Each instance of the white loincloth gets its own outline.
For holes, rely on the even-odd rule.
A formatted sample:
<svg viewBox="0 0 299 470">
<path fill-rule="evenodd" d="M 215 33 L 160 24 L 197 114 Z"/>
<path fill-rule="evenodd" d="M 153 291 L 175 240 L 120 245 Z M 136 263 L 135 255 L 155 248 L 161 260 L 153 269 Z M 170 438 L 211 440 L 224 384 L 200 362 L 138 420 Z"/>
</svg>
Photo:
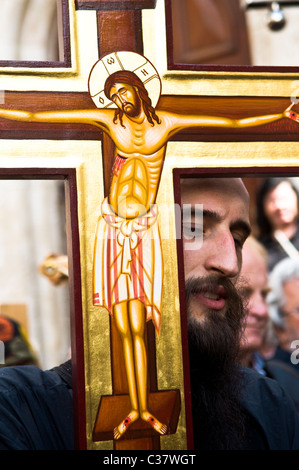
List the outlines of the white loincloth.
<svg viewBox="0 0 299 470">
<path fill-rule="evenodd" d="M 160 329 L 161 314 L 163 270 L 162 249 L 157 217 L 159 212 L 154 204 L 146 215 L 133 219 L 124 219 L 115 215 L 106 198 L 102 204 L 102 215 L 98 220 L 95 243 L 93 271 L 93 303 L 107 308 L 112 315 L 112 307 L 120 302 L 138 299 L 146 306 L 147 322 L 151 318 L 158 333 Z"/>
</svg>

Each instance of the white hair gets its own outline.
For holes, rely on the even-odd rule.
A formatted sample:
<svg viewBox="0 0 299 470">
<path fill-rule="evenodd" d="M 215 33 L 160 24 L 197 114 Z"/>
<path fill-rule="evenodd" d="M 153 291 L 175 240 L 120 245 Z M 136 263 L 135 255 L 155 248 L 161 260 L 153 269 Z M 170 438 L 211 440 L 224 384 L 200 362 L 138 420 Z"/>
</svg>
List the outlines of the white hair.
<svg viewBox="0 0 299 470">
<path fill-rule="evenodd" d="M 285 323 L 281 311 L 285 303 L 285 298 L 283 290 L 283 285 L 287 282 L 291 281 L 295 279 L 299 279 L 299 257 L 297 258 L 286 258 L 279 262 L 275 266 L 269 275 L 269 286 L 271 290 L 267 297 L 267 301 L 269 308 L 269 314 L 271 319 L 274 324 L 279 327 L 284 328 Z"/>
</svg>

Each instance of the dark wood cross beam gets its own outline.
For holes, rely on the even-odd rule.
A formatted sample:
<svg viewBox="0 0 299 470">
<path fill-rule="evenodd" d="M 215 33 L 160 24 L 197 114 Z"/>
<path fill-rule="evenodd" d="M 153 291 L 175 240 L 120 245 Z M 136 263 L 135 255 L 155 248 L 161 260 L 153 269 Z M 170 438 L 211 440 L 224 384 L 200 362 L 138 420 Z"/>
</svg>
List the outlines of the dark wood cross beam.
<svg viewBox="0 0 299 470">
<path fill-rule="evenodd" d="M 142 53 L 141 8 L 154 8 L 156 0 L 100 0 L 76 0 L 76 9 L 93 9 L 97 11 L 99 57 L 120 50 L 124 50 Z M 210 114 L 235 118 L 281 112 L 290 104 L 290 100 L 285 98 L 200 97 L 176 96 L 162 96 L 158 105 L 158 110 L 168 110 L 186 113 L 195 109 L 200 114 Z M 0 138 L 5 139 L 22 139 L 101 140 L 103 145 L 104 173 L 104 185 L 106 196 L 108 191 L 114 152 L 114 144 L 107 136 L 93 126 L 77 124 L 60 124 L 30 123 L 0 119 Z M 237 141 L 298 140 L 297 124 L 285 119 L 279 123 L 254 128 L 227 130 L 201 128 L 188 130 L 175 136 L 175 140 L 212 141 Z M 95 108 L 88 92 L 50 92 L 30 91 L 26 92 L 6 91 L 4 107 L 18 109 L 39 111 Z M 123 406 L 126 406 L 127 385 L 123 365 L 116 360 L 122 355 L 120 342 L 112 318 L 111 322 L 112 374 L 114 399 L 116 395 L 123 395 Z M 160 439 L 149 434 L 147 429 L 132 430 L 131 439 L 126 438 L 115 442 L 115 449 L 159 449 Z M 157 391 L 157 377 L 154 360 L 149 360 L 152 365 L 149 371 L 150 377 L 150 390 L 153 400 L 152 407 L 156 406 L 154 398 Z M 155 351 L 155 335 L 151 324 L 148 324 L 148 346 L 152 355 Z M 75 369 L 80 366 L 73 357 L 73 368 L 78 377 L 84 378 L 84 371 Z M 85 436 L 85 422 L 78 426 Z M 166 394 L 158 398 L 163 405 Z M 176 396 L 171 405 L 177 407 Z M 106 430 L 110 436 L 112 430 Z M 81 443 L 80 448 L 84 447 Z"/>
<path fill-rule="evenodd" d="M 162 95 L 156 110 L 170 110 L 180 112 L 195 111 L 199 114 L 208 114 L 235 118 L 276 113 L 282 112 L 290 103 L 290 98 L 223 97 L 208 97 L 170 96 Z M 1 139 L 59 139 L 64 140 L 68 139 L 81 140 L 102 140 L 104 151 L 105 187 L 107 193 L 109 187 L 112 164 L 112 160 L 114 145 L 110 138 L 93 126 L 85 124 L 58 124 L 30 123 L 0 119 Z M 200 128 L 187 130 L 176 135 L 173 140 L 178 141 L 246 141 L 299 141 L 299 135 L 296 123 L 287 119 L 262 126 L 249 128 L 227 129 Z M 42 111 L 51 110 L 94 109 L 94 104 L 90 97 L 88 92 L 33 92 L 5 91 L 5 107 L 14 109 Z M 120 46 L 113 50 L 121 50 Z"/>
<path fill-rule="evenodd" d="M 77 10 L 81 9 L 102 11 L 109 10 L 140 10 L 150 8 L 155 8 L 156 2 L 158 0 L 75 0 Z"/>
</svg>

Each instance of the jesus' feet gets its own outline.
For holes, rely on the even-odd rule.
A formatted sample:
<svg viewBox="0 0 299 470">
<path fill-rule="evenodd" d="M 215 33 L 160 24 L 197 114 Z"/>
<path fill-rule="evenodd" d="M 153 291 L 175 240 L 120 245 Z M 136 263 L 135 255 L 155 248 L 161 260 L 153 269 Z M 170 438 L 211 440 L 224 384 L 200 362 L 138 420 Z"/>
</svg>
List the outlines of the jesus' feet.
<svg viewBox="0 0 299 470">
<path fill-rule="evenodd" d="M 114 439 L 117 440 L 124 434 L 132 423 L 136 421 L 139 417 L 151 425 L 159 434 L 163 435 L 167 434 L 168 429 L 166 425 L 157 420 L 152 414 L 147 411 L 143 412 L 139 415 L 138 411 L 132 410 L 129 414 L 118 426 L 114 428 Z"/>
<path fill-rule="evenodd" d="M 168 430 L 167 425 L 164 424 L 157 420 L 152 414 L 147 411 L 141 413 L 141 418 L 145 421 L 149 423 L 159 434 L 164 435 L 166 434 Z"/>
<path fill-rule="evenodd" d="M 129 426 L 139 418 L 139 414 L 137 411 L 133 410 L 129 413 L 129 414 L 118 426 L 114 428 L 114 439 L 118 439 L 125 433 Z"/>
</svg>

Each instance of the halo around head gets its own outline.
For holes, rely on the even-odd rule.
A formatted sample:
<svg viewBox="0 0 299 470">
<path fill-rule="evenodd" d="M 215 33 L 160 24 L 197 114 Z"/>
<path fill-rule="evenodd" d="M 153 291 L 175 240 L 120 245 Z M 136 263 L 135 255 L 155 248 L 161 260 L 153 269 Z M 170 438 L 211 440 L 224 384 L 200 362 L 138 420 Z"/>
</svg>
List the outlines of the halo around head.
<svg viewBox="0 0 299 470">
<path fill-rule="evenodd" d="M 106 55 L 95 63 L 90 72 L 88 83 L 88 87 L 90 95 L 95 104 L 99 108 L 114 108 L 118 106 L 106 97 L 104 90 L 105 81 L 111 74 L 120 70 L 127 70 L 135 73 L 140 78 L 148 92 L 153 108 L 157 105 L 161 92 L 161 81 L 157 71 L 153 65 L 143 56 L 135 52 L 123 51 L 120 51 Z"/>
</svg>

